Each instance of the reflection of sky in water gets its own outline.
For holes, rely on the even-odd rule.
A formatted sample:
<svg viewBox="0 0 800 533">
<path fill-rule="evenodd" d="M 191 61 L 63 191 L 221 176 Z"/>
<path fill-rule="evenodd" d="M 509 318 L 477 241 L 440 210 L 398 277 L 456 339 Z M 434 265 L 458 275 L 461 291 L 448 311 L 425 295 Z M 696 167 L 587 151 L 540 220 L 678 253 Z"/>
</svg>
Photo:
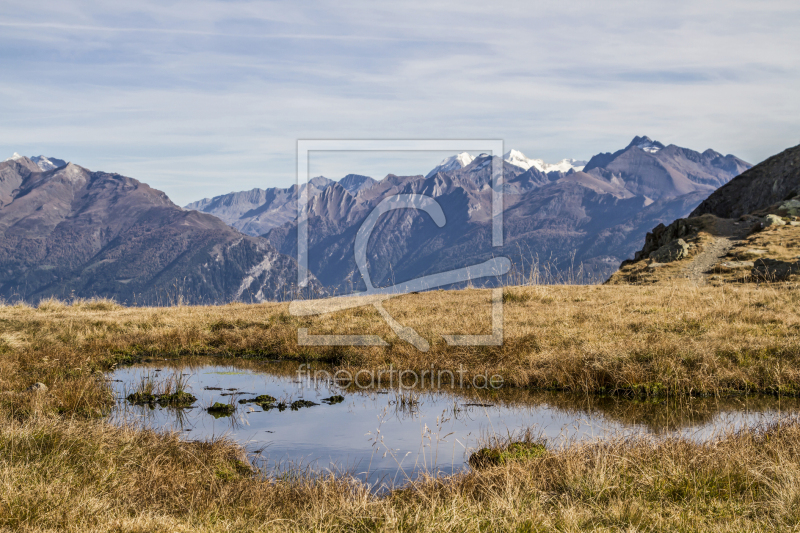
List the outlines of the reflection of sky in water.
<svg viewBox="0 0 800 533">
<path fill-rule="evenodd" d="M 250 452 L 260 451 L 269 468 L 276 465 L 311 465 L 318 469 L 345 469 L 371 480 L 400 481 L 418 469 L 449 472 L 465 468 L 467 455 L 478 446 L 481 439 L 493 434 L 503 437 L 531 428 L 534 434 L 549 438 L 553 447 L 566 440 L 650 432 L 645 411 L 653 405 L 615 402 L 625 407 L 623 415 L 602 406 L 602 401 L 593 406 L 540 401 L 510 406 L 498 404 L 488 407 L 465 405 L 477 401 L 445 393 L 421 393 L 417 407 L 412 411 L 398 407 L 396 390 L 345 392 L 333 385 L 277 376 L 253 370 L 241 370 L 227 366 L 208 366 L 180 371 L 188 374 L 188 390 L 198 398 L 192 409 L 180 410 L 131 406 L 122 400 L 113 416 L 117 420 L 139 421 L 148 427 L 181 430 L 187 438 L 203 440 L 224 435 L 239 442 Z M 774 419 L 777 415 L 795 412 L 797 401 L 768 401 L 754 404 L 744 401 L 720 407 L 694 421 L 683 421 L 680 434 L 693 438 L 707 438 L 722 428 L 731 429 Z M 230 402 L 229 390 L 205 390 L 206 386 L 237 390 L 239 400 L 265 394 L 287 400 L 306 399 L 321 404 L 295 411 L 275 409 L 265 412 L 253 404 L 240 405 L 233 416 L 216 419 L 204 410 L 214 402 Z M 160 373 L 151 366 L 123 368 L 114 372 L 112 386 L 120 399 L 147 373 L 164 379 L 179 371 L 165 366 Z M 344 394 L 345 402 L 333 405 L 323 404 L 320 400 L 336 394 Z"/>
</svg>

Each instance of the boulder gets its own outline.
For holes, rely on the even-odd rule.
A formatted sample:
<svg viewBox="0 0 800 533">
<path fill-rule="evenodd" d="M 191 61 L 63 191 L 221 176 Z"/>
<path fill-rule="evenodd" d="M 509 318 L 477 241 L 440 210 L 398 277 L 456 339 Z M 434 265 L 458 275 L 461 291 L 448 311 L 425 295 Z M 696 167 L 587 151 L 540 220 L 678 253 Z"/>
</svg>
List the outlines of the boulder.
<svg viewBox="0 0 800 533">
<path fill-rule="evenodd" d="M 751 269 L 755 266 L 753 261 L 740 260 L 742 261 L 729 261 L 720 263 L 717 267 L 717 271 L 724 272 L 746 269 Z"/>
<path fill-rule="evenodd" d="M 689 246 L 683 239 L 678 238 L 662 246 L 656 250 L 650 253 L 649 258 L 658 263 L 667 263 L 682 259 L 688 256 Z"/>
<path fill-rule="evenodd" d="M 44 383 L 38 382 L 36 383 L 35 383 L 27 389 L 26 388 L 26 392 L 38 392 L 36 393 L 43 392 L 47 392 L 48 388 Z"/>
<path fill-rule="evenodd" d="M 780 216 L 772 214 L 766 215 L 763 223 L 764 227 L 777 226 L 781 226 L 786 225 L 786 222 L 782 220 Z"/>
<path fill-rule="evenodd" d="M 701 223 L 700 221 L 690 221 L 686 219 L 679 219 L 667 226 L 660 224 L 646 235 L 645 242 L 643 249 L 635 254 L 634 262 L 650 257 L 652 253 L 665 246 L 671 244 L 674 240 L 693 235 L 697 232 Z"/>
</svg>

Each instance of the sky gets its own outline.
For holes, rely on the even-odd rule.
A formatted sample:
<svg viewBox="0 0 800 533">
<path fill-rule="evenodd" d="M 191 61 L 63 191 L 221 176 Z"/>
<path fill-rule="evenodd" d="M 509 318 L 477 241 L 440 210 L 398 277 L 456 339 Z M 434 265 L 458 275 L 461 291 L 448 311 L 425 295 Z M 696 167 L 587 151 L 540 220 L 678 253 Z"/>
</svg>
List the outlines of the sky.
<svg viewBox="0 0 800 533">
<path fill-rule="evenodd" d="M 458 1 L 332 2 L 148 1 L 127 2 L 3 0 L 0 11 L 0 154 L 46 155 L 66 159 L 90 169 L 122 173 L 165 191 L 178 205 L 237 190 L 290 185 L 295 182 L 297 139 L 503 139 L 504 146 L 552 163 L 564 158 L 588 159 L 594 154 L 624 148 L 636 134 L 701 151 L 710 148 L 756 163 L 800 141 L 800 5 L 797 1 L 594 1 L 482 2 Z M 372 175 L 426 173 L 442 159 L 442 153 L 381 158 L 369 157 L 341 163 L 310 162 L 311 168 L 333 179 L 350 172 Z"/>
</svg>

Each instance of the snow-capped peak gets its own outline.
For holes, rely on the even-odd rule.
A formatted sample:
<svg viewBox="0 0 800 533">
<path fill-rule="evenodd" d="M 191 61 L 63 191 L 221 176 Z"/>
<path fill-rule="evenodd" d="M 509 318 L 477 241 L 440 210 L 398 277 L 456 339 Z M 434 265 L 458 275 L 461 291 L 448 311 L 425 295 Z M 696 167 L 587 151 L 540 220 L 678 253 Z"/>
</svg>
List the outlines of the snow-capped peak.
<svg viewBox="0 0 800 533">
<path fill-rule="evenodd" d="M 572 169 L 577 172 L 583 170 L 587 162 L 573 159 L 563 159 L 557 163 L 553 164 L 546 163 L 541 159 L 531 159 L 527 157 L 519 151 L 512 149 L 504 155 L 504 160 L 510 164 L 526 170 L 533 168 L 545 173 L 556 171 L 565 173 Z"/>
<path fill-rule="evenodd" d="M 537 159 L 529 159 L 524 154 L 519 151 L 512 149 L 503 156 L 504 160 L 510 164 L 527 170 L 532 167 L 542 170 L 544 164 L 543 160 Z"/>
<path fill-rule="evenodd" d="M 577 172 L 582 171 L 588 162 L 584 160 L 578 160 L 571 158 L 565 158 L 554 164 L 544 164 L 545 168 L 544 172 L 548 172 L 557 171 L 566 173 L 571 169 Z"/>
<path fill-rule="evenodd" d="M 646 152 L 653 153 L 657 152 L 665 146 L 661 143 L 653 140 L 647 136 L 636 136 L 631 142 L 628 146 L 628 148 L 632 147 L 636 147 Z"/>
<path fill-rule="evenodd" d="M 42 155 L 36 156 L 30 158 L 42 171 L 46 171 L 55 169 L 65 165 L 64 161 L 54 158 L 48 158 Z"/>
<path fill-rule="evenodd" d="M 64 166 L 68 163 L 63 160 L 52 157 L 46 157 L 42 155 L 28 158 L 43 171 L 46 171 L 56 169 Z M 15 152 L 12 156 L 4 161 L 7 161 L 23 159 L 25 157 Z"/>
<path fill-rule="evenodd" d="M 438 172 L 444 172 L 463 168 L 473 162 L 476 157 L 466 152 L 462 152 L 462 153 L 446 158 L 436 167 L 429 172 L 426 176 L 426 178 L 433 176 Z"/>
</svg>

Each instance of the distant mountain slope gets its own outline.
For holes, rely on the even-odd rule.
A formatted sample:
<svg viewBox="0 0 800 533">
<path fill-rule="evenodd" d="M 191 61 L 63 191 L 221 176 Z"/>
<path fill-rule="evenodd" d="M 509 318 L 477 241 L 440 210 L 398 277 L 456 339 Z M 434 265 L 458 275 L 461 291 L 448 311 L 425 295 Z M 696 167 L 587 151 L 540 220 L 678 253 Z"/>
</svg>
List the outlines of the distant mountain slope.
<svg viewBox="0 0 800 533">
<path fill-rule="evenodd" d="M 349 192 L 354 195 L 356 195 L 362 191 L 370 188 L 376 184 L 376 180 L 368 176 L 353 174 L 349 174 L 340 180 L 339 179 L 339 184 Z"/>
<path fill-rule="evenodd" d="M 186 209 L 195 210 L 214 215 L 243 233 L 254 236 L 264 235 L 271 230 L 295 219 L 297 214 L 298 189 L 296 185 L 288 188 L 253 189 L 248 191 L 234 192 L 193 202 L 185 206 Z M 369 176 L 349 174 L 337 182 L 352 195 L 370 189 L 378 182 Z M 309 198 L 313 198 L 335 181 L 319 176 L 309 180 Z"/>
<path fill-rule="evenodd" d="M 504 161 L 504 249 L 491 247 L 491 172 L 493 157 L 485 155 L 474 158 L 462 168 L 460 163 L 426 176 L 389 176 L 355 197 L 335 183 L 311 201 L 309 217 L 309 267 L 331 291 L 344 292 L 363 286 L 352 256 L 355 233 L 370 212 L 384 198 L 396 194 L 419 193 L 437 198 L 448 220 L 444 228 L 437 227 L 426 214 L 408 210 L 394 211 L 383 216 L 375 228 L 368 249 L 371 280 L 378 284 L 390 284 L 450 269 L 468 266 L 497 255 L 507 255 L 527 275 L 533 262 L 549 269 L 546 281 L 570 278 L 574 281 L 601 281 L 613 272 L 622 260 L 633 255 L 649 227 L 687 215 L 708 193 L 713 181 L 725 182 L 750 165 L 732 156 L 722 156 L 710 150 L 703 154 L 641 137 L 618 153 L 595 157 L 589 172 L 550 173 Z M 296 255 L 296 229 L 293 221 L 272 230 L 266 237 L 284 254 Z"/>
<path fill-rule="evenodd" d="M 30 159 L 21 157 L 0 163 L 0 297 L 11 300 L 18 298 L 35 301 L 48 296 L 65 297 L 107 296 L 129 303 L 143 304 L 174 303 L 179 298 L 188 303 L 223 303 L 235 300 L 254 301 L 282 298 L 296 279 L 295 261 L 280 254 L 264 239 L 245 236 L 215 217 L 194 211 L 186 211 L 173 204 L 163 193 L 133 179 L 115 174 L 93 172 L 73 164 L 44 172 Z"/>
<path fill-rule="evenodd" d="M 256 236 L 264 234 L 272 229 L 295 219 L 297 214 L 298 187 L 294 185 L 284 189 L 279 188 L 261 189 L 257 188 L 247 191 L 229 193 L 212 198 L 208 198 L 188 204 L 185 208 L 211 214 L 219 218 L 229 225 L 246 234 Z M 324 177 L 317 177 L 310 180 L 308 193 L 311 198 L 318 194 L 334 181 Z"/>
<path fill-rule="evenodd" d="M 767 207 L 788 197 L 800 194 L 800 144 L 769 158 L 755 167 L 743 173 L 715 191 L 689 215 L 693 217 L 705 214 L 712 214 L 721 218 L 734 218 Z"/>
<path fill-rule="evenodd" d="M 672 198 L 697 191 L 704 191 L 708 194 L 751 166 L 742 160 L 731 155 L 724 156 L 710 149 L 702 153 L 673 145 L 665 146 L 659 142 L 645 136 L 634 138 L 627 147 L 614 153 L 598 154 L 590 159 L 583 171 L 621 184 L 633 193 L 645 196 L 654 201 L 663 198 Z"/>
</svg>

